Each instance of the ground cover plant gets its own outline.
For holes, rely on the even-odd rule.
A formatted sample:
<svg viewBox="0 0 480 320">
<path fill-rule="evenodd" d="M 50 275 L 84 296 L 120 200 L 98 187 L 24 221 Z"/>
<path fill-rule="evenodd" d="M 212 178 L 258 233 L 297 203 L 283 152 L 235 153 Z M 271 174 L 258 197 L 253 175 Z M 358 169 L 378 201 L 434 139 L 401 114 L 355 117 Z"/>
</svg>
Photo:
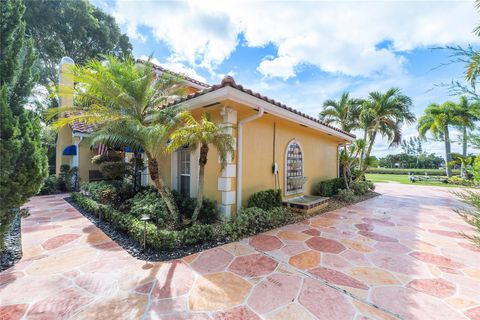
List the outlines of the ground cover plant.
<svg viewBox="0 0 480 320">
<path fill-rule="evenodd" d="M 467 238 L 471 240 L 474 244 L 480 248 L 480 193 L 472 191 L 465 191 L 467 192 L 456 193 L 465 204 L 469 205 L 470 208 L 466 208 L 458 211 L 459 215 L 469 224 L 474 228 L 476 234 L 470 235 L 464 234 Z"/>
</svg>

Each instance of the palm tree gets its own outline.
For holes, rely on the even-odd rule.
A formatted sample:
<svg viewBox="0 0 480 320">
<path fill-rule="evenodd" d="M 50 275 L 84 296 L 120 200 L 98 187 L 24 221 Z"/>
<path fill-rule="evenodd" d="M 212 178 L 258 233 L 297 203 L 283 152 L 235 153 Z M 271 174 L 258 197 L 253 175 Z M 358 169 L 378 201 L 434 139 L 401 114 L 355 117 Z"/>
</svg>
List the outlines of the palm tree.
<svg viewBox="0 0 480 320">
<path fill-rule="evenodd" d="M 470 103 L 466 96 L 461 96 L 456 112 L 459 123 L 458 127 L 461 131 L 462 141 L 462 156 L 467 159 L 469 130 L 475 129 L 475 121 L 479 120 L 479 116 L 480 102 Z M 465 162 L 461 162 L 461 177 L 465 179 L 466 170 L 465 166 L 466 166 Z"/>
<path fill-rule="evenodd" d="M 360 107 L 363 102 L 361 99 L 350 99 L 349 92 L 343 92 L 338 101 L 329 99 L 323 103 L 323 109 L 319 114 L 319 119 L 328 124 L 335 124 L 343 130 L 349 132 L 357 128 L 359 123 L 358 120 L 360 112 Z M 346 146 L 344 146 L 342 151 L 340 152 L 339 157 L 343 175 L 345 180 L 347 189 L 349 188 L 349 183 L 351 179 L 351 157 L 349 157 Z"/>
<path fill-rule="evenodd" d="M 150 63 L 140 64 L 128 57 L 123 62 L 112 56 L 104 56 L 104 61 L 92 60 L 83 67 L 75 67 L 72 76 L 77 84 L 75 88 L 76 105 L 50 109 L 48 113 L 49 119 L 59 116 L 51 125 L 56 129 L 75 122 L 93 124 L 96 128 L 91 136 L 92 145 L 101 143 L 113 147 L 131 147 L 136 153 L 143 149 L 148 158 L 148 166 L 150 177 L 174 218 L 178 219 L 178 209 L 171 193 L 159 173 L 159 157 L 163 152 L 169 135 L 181 122 L 179 108 L 173 108 L 161 109 L 162 105 L 174 96 L 184 92 L 182 79 L 165 73 L 158 77 Z M 67 94 L 70 89 L 60 88 L 61 94 Z"/>
<path fill-rule="evenodd" d="M 196 223 L 203 201 L 204 184 L 205 166 L 207 162 L 210 143 L 217 149 L 222 170 L 226 167 L 228 155 L 233 156 L 235 139 L 226 131 L 230 128 L 220 126 L 211 120 L 208 113 L 204 114 L 199 123 L 190 113 L 184 113 L 183 117 L 185 125 L 172 133 L 170 137 L 170 141 L 166 150 L 168 152 L 172 152 L 184 146 L 188 146 L 189 150 L 196 150 L 200 145 L 198 184 L 198 190 L 196 202 L 196 206 L 192 215 L 192 223 Z"/>
<path fill-rule="evenodd" d="M 367 139 L 365 145 L 366 151 L 362 153 L 362 164 L 361 168 L 362 172 L 366 169 L 364 159 L 369 158 L 376 138 L 379 133 L 388 139 L 391 146 L 399 144 L 401 140 L 401 128 L 403 124 L 411 123 L 415 120 L 415 116 L 410 110 L 413 101 L 407 96 L 401 93 L 400 88 L 391 88 L 384 93 L 376 91 L 371 92 L 363 105 L 360 118 L 364 128 L 364 134 Z"/>
<path fill-rule="evenodd" d="M 436 103 L 431 104 L 425 109 L 424 114 L 418 121 L 418 129 L 420 137 L 424 139 L 429 130 L 435 139 L 443 140 L 445 145 L 445 157 L 446 173 L 449 178 L 453 174 L 449 163 L 452 161 L 451 150 L 451 142 L 449 134 L 449 125 L 459 125 L 461 122 L 458 115 L 458 106 L 452 102 L 446 102 L 441 105 L 435 104 Z"/>
<path fill-rule="evenodd" d="M 340 127 L 344 131 L 350 132 L 358 127 L 358 118 L 360 111 L 360 107 L 363 102 L 361 99 L 349 99 L 349 92 L 343 92 L 338 101 L 332 100 L 331 99 L 327 100 L 323 103 L 323 109 L 319 115 L 319 119 L 324 122 L 329 124 L 332 123 Z"/>
</svg>

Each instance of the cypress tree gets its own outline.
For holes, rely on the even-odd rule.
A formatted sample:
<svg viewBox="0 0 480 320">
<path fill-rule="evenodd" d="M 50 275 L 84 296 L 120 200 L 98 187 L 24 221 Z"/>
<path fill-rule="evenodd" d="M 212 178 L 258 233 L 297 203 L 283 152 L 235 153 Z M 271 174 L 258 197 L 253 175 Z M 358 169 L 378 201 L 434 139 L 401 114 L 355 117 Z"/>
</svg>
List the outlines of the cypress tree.
<svg viewBox="0 0 480 320">
<path fill-rule="evenodd" d="M 36 194 L 40 188 L 48 172 L 46 152 L 41 142 L 41 125 L 38 115 L 32 111 L 25 108 L 32 89 L 38 80 L 35 70 L 36 54 L 33 48 L 32 41 L 25 36 L 25 23 L 22 16 L 26 8 L 20 0 L 4 0 L 1 7 L 0 24 L 0 40 L 2 44 L 0 54 L 0 105 L 1 109 L 0 156 L 0 214 L 4 217 L 15 208 L 19 207 L 30 197 Z"/>
</svg>

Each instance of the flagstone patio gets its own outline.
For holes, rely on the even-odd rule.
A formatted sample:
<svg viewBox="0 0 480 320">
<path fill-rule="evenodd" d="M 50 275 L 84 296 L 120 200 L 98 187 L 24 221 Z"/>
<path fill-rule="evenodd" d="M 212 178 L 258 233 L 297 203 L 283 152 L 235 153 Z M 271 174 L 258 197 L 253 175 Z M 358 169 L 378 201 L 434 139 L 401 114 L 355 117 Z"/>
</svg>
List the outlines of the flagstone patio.
<svg viewBox="0 0 480 320">
<path fill-rule="evenodd" d="M 460 205 L 447 188 L 439 188 L 393 184 L 378 184 L 381 196 L 234 243 L 215 248 L 178 260 L 167 262 L 146 263 L 132 257 L 59 196 L 34 197 L 28 204 L 32 215 L 22 221 L 24 258 L 16 265 L 0 274 L 0 319 L 384 319 L 480 319 L 480 251 L 457 233 L 472 231 L 451 209 Z"/>
</svg>

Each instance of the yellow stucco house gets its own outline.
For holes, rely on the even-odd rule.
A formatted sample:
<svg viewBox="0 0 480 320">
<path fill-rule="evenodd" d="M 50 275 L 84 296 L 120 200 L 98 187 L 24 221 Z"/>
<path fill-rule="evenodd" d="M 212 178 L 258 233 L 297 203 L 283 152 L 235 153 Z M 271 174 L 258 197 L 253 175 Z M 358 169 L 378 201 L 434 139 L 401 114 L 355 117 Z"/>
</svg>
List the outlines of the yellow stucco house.
<svg viewBox="0 0 480 320">
<path fill-rule="evenodd" d="M 179 104 L 190 111 L 195 118 L 200 118 L 203 113 L 208 112 L 215 121 L 229 128 L 229 132 L 236 141 L 235 153 L 224 170 L 220 170 L 220 165 L 215 148 L 211 148 L 205 171 L 205 196 L 217 200 L 224 218 L 230 217 L 245 204 L 252 193 L 267 189 L 280 188 L 285 199 L 311 194 L 315 185 L 322 180 L 338 177 L 338 148 L 355 140 L 355 136 L 324 123 L 314 118 L 235 83 L 232 77 L 226 76 L 220 84 L 210 86 L 188 78 L 185 81 L 191 93 L 170 103 L 167 107 Z M 197 189 L 198 165 L 198 157 L 199 151 L 191 152 L 187 149 L 181 149 L 169 155 L 163 155 L 160 163 L 162 176 L 171 188 L 194 197 Z M 79 142 L 80 155 L 79 160 L 80 176 L 84 182 L 88 172 L 93 169 L 87 158 L 93 155 L 88 145 L 82 146 L 82 128 L 73 126 L 60 133 L 57 143 L 57 157 L 67 145 Z M 158 72 L 169 72 L 162 68 L 158 68 Z"/>
</svg>

